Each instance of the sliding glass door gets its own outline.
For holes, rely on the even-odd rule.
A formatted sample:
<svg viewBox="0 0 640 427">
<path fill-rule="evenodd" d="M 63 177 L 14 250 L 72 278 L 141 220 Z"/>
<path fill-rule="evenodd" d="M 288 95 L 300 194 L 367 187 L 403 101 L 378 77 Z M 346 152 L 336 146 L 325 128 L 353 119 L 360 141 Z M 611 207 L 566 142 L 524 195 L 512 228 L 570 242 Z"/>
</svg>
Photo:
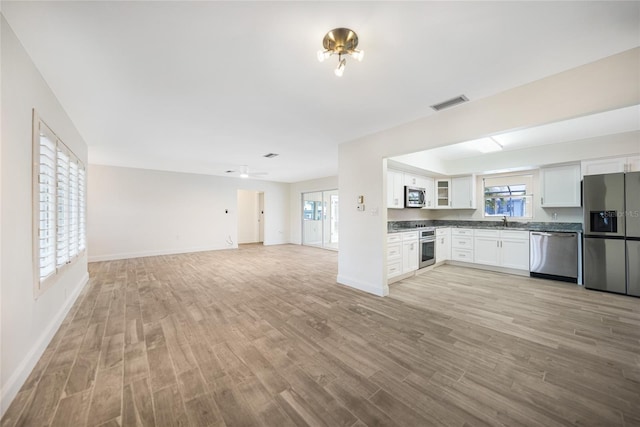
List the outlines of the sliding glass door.
<svg viewBox="0 0 640 427">
<path fill-rule="evenodd" d="M 338 190 L 323 191 L 304 193 L 302 195 L 302 244 L 337 250 L 339 233 L 338 232 L 338 213 L 339 207 Z"/>
</svg>

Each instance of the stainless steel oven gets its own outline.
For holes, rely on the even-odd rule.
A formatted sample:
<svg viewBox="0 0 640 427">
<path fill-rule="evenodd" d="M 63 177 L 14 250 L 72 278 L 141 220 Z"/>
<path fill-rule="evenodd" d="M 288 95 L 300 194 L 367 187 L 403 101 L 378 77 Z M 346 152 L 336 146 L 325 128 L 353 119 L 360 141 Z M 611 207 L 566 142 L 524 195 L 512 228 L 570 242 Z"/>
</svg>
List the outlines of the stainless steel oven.
<svg viewBox="0 0 640 427">
<path fill-rule="evenodd" d="M 419 231 L 419 268 L 423 268 L 435 264 L 435 247 L 436 243 L 435 230 L 434 228 L 427 228 Z"/>
</svg>

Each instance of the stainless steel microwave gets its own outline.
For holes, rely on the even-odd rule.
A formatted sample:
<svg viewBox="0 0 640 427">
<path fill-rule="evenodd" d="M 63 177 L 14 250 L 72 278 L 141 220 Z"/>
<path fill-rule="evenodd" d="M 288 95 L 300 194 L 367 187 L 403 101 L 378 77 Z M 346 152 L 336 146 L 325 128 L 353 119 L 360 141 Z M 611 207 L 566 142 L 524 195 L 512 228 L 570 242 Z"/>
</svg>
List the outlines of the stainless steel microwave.
<svg viewBox="0 0 640 427">
<path fill-rule="evenodd" d="M 425 190 L 424 188 L 405 186 L 405 207 L 410 208 L 421 208 L 425 206 Z"/>
</svg>

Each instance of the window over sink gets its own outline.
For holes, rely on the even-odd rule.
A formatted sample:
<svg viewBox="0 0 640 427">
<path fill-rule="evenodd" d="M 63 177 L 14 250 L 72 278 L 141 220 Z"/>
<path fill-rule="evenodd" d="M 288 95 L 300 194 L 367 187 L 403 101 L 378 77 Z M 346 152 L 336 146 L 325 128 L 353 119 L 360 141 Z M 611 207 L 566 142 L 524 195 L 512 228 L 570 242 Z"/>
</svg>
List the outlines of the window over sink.
<svg viewBox="0 0 640 427">
<path fill-rule="evenodd" d="M 484 217 L 496 217 L 529 218 L 533 218 L 533 200 L 532 187 L 533 175 L 512 175 L 508 176 L 487 177 L 483 179 L 484 199 Z"/>
</svg>

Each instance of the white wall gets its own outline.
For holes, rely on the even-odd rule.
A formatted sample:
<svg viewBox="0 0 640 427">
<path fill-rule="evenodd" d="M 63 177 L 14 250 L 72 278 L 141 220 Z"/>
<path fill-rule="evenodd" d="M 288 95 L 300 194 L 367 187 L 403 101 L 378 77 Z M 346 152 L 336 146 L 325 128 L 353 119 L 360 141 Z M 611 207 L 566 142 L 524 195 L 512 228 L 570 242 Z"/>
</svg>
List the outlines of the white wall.
<svg viewBox="0 0 640 427">
<path fill-rule="evenodd" d="M 341 205 L 340 212 L 341 227 L 338 282 L 379 295 L 388 294 L 385 261 L 387 209 L 385 209 L 386 175 L 386 158 L 474 139 L 510 130 L 525 128 L 634 105 L 640 103 L 640 60 L 640 47 L 482 99 L 472 101 L 413 122 L 342 144 L 339 148 L 339 173 Z M 367 202 L 367 212 L 358 212 L 353 205 L 343 201 L 356 200 L 358 195 L 364 195 Z"/>
<path fill-rule="evenodd" d="M 259 242 L 259 193 L 255 191 L 245 190 L 238 190 L 238 244 L 251 243 Z"/>
<path fill-rule="evenodd" d="M 0 284 L 1 306 L 1 318 L 0 339 L 2 350 L 0 354 L 0 381 L 1 389 L 0 412 L 4 413 L 10 402 L 24 382 L 51 339 L 80 291 L 88 279 L 86 254 L 82 256 L 57 280 L 55 284 L 37 299 L 34 298 L 34 280 L 32 254 L 32 108 L 36 109 L 41 118 L 86 165 L 87 159 L 87 149 L 86 144 L 28 56 L 7 23 L 2 16 L 1 21 L 1 115 L 2 119 L 1 140 L 1 226 L 1 280 Z"/>
<path fill-rule="evenodd" d="M 302 193 L 326 190 L 338 189 L 338 176 L 324 178 L 299 182 L 290 184 L 290 202 L 289 215 L 291 219 L 290 226 L 290 242 L 296 244 L 301 244 L 302 236 L 301 232 L 302 228 Z"/>
<path fill-rule="evenodd" d="M 265 245 L 281 244 L 289 242 L 289 184 L 255 180 L 96 165 L 90 165 L 88 185 L 88 237 L 89 257 L 91 261 L 232 248 L 236 248 L 238 241 L 238 210 L 237 191 L 241 189 L 264 192 L 265 204 Z"/>
</svg>

